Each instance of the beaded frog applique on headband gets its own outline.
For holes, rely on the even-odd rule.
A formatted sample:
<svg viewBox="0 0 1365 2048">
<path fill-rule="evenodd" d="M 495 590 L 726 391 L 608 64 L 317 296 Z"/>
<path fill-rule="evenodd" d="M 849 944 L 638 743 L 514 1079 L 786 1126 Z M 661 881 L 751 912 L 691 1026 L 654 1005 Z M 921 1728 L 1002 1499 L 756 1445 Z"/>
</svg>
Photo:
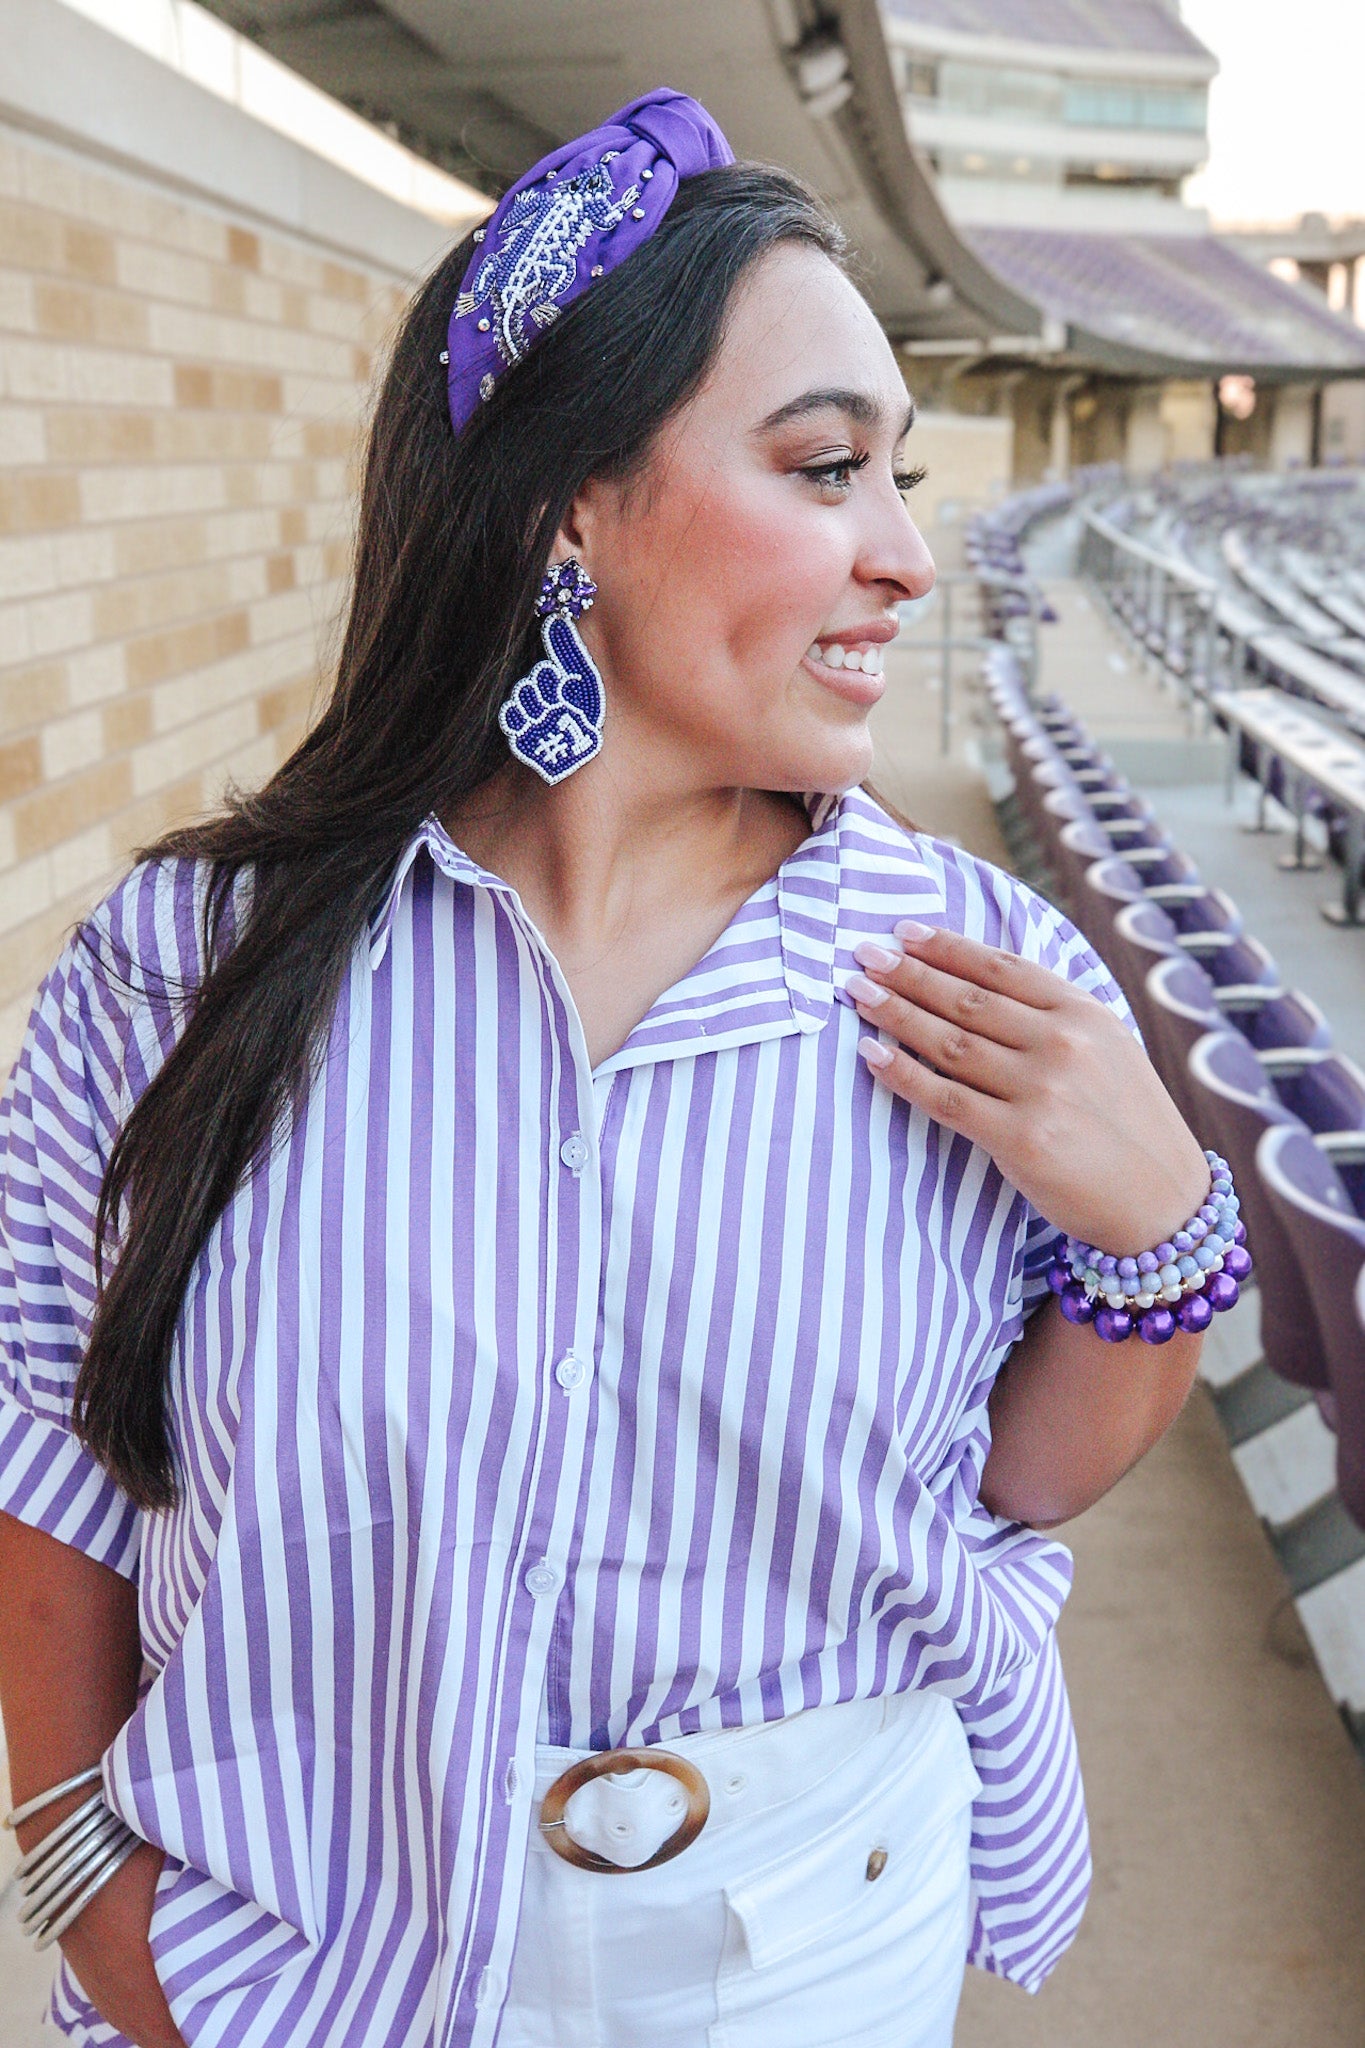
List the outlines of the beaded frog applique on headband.
<svg viewBox="0 0 1365 2048">
<path fill-rule="evenodd" d="M 479 246 L 467 267 L 449 319 L 445 356 L 450 416 L 457 434 L 492 394 L 502 373 L 519 361 L 573 301 L 642 246 L 665 218 L 682 180 L 735 160 L 723 135 L 704 108 L 687 95 L 663 88 L 627 104 L 599 127 L 551 152 L 511 187 L 475 238 Z"/>
<path fill-rule="evenodd" d="M 639 199 L 639 188 L 633 184 L 616 197 L 609 166 L 620 154 L 609 150 L 598 164 L 564 181 L 532 187 L 518 194 L 497 228 L 498 246 L 481 259 L 471 285 L 456 298 L 456 319 L 463 319 L 485 307 L 489 310 L 476 331 L 492 333 L 505 365 L 517 361 L 540 331 L 558 317 L 560 300 L 568 295 L 575 281 L 577 257 L 591 235 L 615 228 Z"/>
</svg>

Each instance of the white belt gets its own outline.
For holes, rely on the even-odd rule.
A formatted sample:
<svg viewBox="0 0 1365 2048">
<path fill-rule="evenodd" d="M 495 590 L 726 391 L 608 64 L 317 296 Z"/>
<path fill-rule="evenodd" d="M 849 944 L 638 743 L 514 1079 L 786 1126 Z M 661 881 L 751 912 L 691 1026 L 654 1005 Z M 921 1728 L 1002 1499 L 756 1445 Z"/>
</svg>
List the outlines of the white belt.
<svg viewBox="0 0 1365 2048">
<path fill-rule="evenodd" d="M 665 1745 L 597 1752 L 540 1746 L 536 1754 L 540 1830 L 547 1845 L 575 1866 L 610 1874 L 653 1868 L 684 1852 L 706 1826 L 711 1832 L 808 1792 L 887 1726 L 921 1716 L 927 1732 L 952 1705 L 939 1694 L 909 1692 L 808 1710 L 779 1721 L 677 1738 Z"/>
</svg>

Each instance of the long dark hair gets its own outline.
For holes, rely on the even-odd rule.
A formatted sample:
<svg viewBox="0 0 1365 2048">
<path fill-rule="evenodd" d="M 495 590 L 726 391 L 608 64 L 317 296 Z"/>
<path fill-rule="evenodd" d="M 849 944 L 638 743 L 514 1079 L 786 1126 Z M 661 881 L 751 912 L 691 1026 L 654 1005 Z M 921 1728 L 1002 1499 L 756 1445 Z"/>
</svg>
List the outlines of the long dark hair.
<svg viewBox="0 0 1365 2048">
<path fill-rule="evenodd" d="M 450 811 L 507 759 L 495 715 L 513 679 L 534 657 L 533 597 L 556 531 L 590 476 L 629 477 L 642 466 L 661 427 L 698 389 L 718 349 L 732 292 L 751 264 L 780 243 L 803 242 L 840 261 L 843 238 L 819 200 L 785 172 L 742 164 L 709 171 L 683 184 L 658 232 L 577 302 L 501 381 L 458 438 L 451 431 L 441 357 L 451 305 L 474 250 L 471 240 L 450 251 L 414 299 L 398 335 L 371 429 L 360 506 L 352 600 L 332 696 L 312 730 L 262 791 L 232 797 L 220 816 L 170 833 L 138 858 L 205 862 L 204 971 L 183 1034 L 121 1128 L 104 1175 L 97 1220 L 98 1304 L 74 1399 L 78 1435 L 136 1503 L 151 1510 L 173 1505 L 178 1489 L 165 1392 L 176 1331 L 193 1267 L 227 1202 L 310 1082 L 353 951 L 405 844 L 426 815 Z"/>
</svg>

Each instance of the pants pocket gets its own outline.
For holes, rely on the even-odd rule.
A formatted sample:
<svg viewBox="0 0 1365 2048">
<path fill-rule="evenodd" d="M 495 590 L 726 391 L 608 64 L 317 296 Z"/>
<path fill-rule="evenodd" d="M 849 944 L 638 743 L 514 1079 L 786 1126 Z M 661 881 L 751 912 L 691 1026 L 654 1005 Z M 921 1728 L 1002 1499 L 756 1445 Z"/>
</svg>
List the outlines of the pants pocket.
<svg viewBox="0 0 1365 2048">
<path fill-rule="evenodd" d="M 951 1745 L 937 1745 L 930 1777 L 917 1768 L 909 1778 L 897 1773 L 813 1839 L 726 1889 L 729 1924 L 717 1985 L 717 2019 L 710 2048 L 882 2048 L 949 2048 L 969 1937 L 971 1801 L 977 1782 L 955 1714 Z"/>
</svg>

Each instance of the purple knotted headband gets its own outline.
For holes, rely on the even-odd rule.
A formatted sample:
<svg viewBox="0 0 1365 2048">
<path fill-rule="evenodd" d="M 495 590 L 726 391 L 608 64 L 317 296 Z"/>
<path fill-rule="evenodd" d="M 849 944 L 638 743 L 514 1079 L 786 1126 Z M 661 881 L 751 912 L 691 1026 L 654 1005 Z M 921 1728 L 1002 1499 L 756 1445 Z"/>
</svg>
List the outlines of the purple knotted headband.
<svg viewBox="0 0 1365 2048">
<path fill-rule="evenodd" d="M 653 233 L 666 214 L 681 180 L 735 160 L 724 135 L 703 108 L 689 96 L 662 88 L 628 104 L 598 128 L 550 153 L 509 190 L 478 236 L 481 244 L 465 275 L 449 323 L 447 350 L 449 405 L 453 427 L 459 433 L 498 378 L 591 283 L 616 267 Z"/>
</svg>

